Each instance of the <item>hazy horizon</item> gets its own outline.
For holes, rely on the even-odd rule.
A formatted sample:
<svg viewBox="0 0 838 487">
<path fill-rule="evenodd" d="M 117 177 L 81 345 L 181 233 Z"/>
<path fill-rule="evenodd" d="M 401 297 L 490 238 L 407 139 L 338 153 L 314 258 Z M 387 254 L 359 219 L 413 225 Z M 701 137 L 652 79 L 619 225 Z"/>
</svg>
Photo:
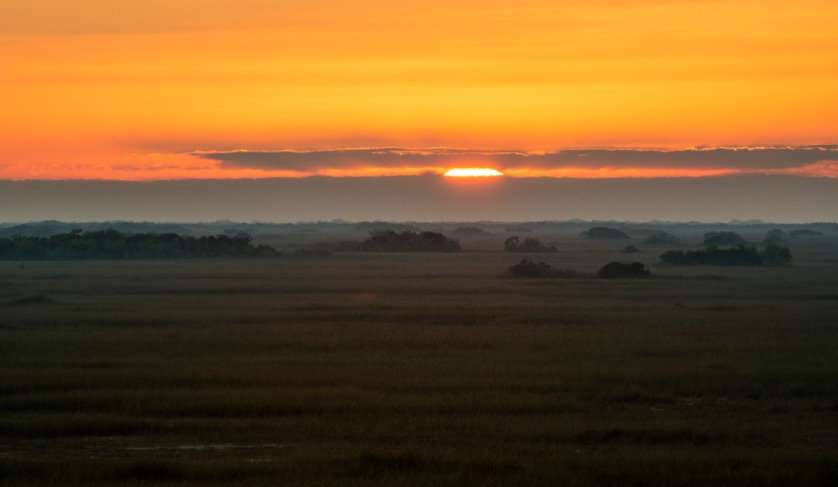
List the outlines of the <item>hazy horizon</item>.
<svg viewBox="0 0 838 487">
<path fill-rule="evenodd" d="M 777 223 L 835 222 L 838 205 L 838 180 L 802 177 L 753 175 L 694 178 L 611 179 L 499 178 L 472 180 L 427 175 L 359 178 L 322 177 L 239 180 L 189 180 L 138 182 L 102 181 L 0 181 L 0 222 L 20 222 L 50 220 L 75 221 L 151 221 L 184 222 L 231 220 L 238 221 L 291 222 L 310 221 L 561 221 L 565 220 L 706 222 L 706 223 L 755 220 Z"/>
</svg>

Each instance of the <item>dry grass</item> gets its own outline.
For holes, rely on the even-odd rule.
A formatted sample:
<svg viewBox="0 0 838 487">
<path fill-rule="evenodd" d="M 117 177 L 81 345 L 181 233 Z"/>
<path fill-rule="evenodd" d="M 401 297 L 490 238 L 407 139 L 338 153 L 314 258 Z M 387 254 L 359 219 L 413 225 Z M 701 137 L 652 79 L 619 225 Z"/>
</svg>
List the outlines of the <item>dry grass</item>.
<svg viewBox="0 0 838 487">
<path fill-rule="evenodd" d="M 788 269 L 676 268 L 651 265 L 653 278 L 640 281 L 504 279 L 500 274 L 516 260 L 507 254 L 468 252 L 459 255 L 339 254 L 330 258 L 253 261 L 127 262 L 0 264 L 0 482 L 12 485 L 390 485 L 511 485 L 710 485 L 833 485 L 838 475 L 838 328 L 834 327 L 838 303 L 838 264 L 828 242 L 797 253 L 797 266 Z M 588 273 L 618 256 L 619 249 L 571 242 L 556 253 L 536 256 L 554 266 Z"/>
</svg>

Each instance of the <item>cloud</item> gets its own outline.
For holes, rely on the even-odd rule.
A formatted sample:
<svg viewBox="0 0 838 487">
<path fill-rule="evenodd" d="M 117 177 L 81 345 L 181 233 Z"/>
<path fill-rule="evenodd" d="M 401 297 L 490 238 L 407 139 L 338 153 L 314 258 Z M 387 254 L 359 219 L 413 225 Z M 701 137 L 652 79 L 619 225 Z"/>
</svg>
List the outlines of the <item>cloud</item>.
<svg viewBox="0 0 838 487">
<path fill-rule="evenodd" d="M 295 171 L 305 174 L 336 175 L 350 175 L 354 171 L 397 173 L 402 168 L 413 174 L 425 172 L 436 173 L 452 167 L 492 167 L 516 176 L 579 177 L 631 177 L 702 176 L 741 173 L 807 175 L 817 177 L 838 177 L 838 146 L 823 145 L 798 147 L 698 148 L 676 150 L 590 149 L 563 150 L 543 153 L 532 153 L 516 151 L 485 151 L 438 148 L 425 149 L 371 148 L 301 151 L 282 150 L 276 151 L 258 151 L 194 152 L 194 156 L 219 161 L 225 169 L 252 169 L 268 171 Z"/>
</svg>

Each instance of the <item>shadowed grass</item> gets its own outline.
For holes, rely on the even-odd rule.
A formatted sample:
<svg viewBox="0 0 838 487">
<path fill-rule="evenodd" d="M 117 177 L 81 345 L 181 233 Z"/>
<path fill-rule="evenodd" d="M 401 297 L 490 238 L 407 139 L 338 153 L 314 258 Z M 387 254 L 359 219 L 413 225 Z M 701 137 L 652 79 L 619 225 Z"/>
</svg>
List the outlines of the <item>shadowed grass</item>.
<svg viewBox="0 0 838 487">
<path fill-rule="evenodd" d="M 465 253 L 455 256 L 338 254 L 325 261 L 306 259 L 263 262 L 67 263 L 0 265 L 0 278 L 7 284 L 0 324 L 0 482 L 11 485 L 220 485 L 655 485 L 832 485 L 836 478 L 838 415 L 838 330 L 834 325 L 838 268 L 826 266 L 762 269 L 675 270 L 669 279 L 661 266 L 645 281 L 609 282 L 593 279 L 523 281 L 498 277 L 511 262 L 504 254 Z M 574 254 L 557 252 L 551 264 L 572 269 Z M 583 259 L 609 261 L 604 247 Z M 42 296 L 50 300 L 11 306 L 7 303 Z"/>
</svg>

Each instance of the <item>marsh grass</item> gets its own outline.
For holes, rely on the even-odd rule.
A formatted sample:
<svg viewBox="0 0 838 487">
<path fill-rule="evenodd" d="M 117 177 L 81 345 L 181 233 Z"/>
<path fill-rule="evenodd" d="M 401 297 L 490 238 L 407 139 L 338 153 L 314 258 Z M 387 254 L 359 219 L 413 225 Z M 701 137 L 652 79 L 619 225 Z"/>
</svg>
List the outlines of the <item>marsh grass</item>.
<svg viewBox="0 0 838 487">
<path fill-rule="evenodd" d="M 0 263 L 0 483 L 11 485 L 512 485 L 833 485 L 838 477 L 838 337 L 836 326 L 838 267 L 823 247 L 811 247 L 797 259 L 795 267 L 782 269 L 680 268 L 652 265 L 652 278 L 637 282 L 592 279 L 516 280 L 499 277 L 514 260 L 499 252 L 450 255 L 338 254 L 327 258 L 254 261 Z M 602 246 L 537 256 L 554 266 L 589 273 L 619 251 Z"/>
</svg>

